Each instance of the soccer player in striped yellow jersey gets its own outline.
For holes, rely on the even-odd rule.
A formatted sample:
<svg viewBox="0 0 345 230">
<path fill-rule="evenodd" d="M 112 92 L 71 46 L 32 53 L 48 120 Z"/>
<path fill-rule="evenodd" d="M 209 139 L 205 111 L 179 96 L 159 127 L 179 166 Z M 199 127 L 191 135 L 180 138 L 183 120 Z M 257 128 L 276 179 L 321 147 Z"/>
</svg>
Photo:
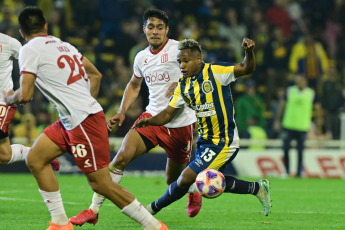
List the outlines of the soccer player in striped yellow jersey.
<svg viewBox="0 0 345 230">
<path fill-rule="evenodd" d="M 162 125 L 168 122 L 178 113 L 179 109 L 187 105 L 194 110 L 198 120 L 198 130 L 199 136 L 196 149 L 195 160 L 190 163 L 181 174 L 177 181 L 171 184 L 166 192 L 162 197 L 145 207 L 153 214 L 158 212 L 165 207 L 184 196 L 190 187 L 194 183 L 198 173 L 207 168 L 212 168 L 221 171 L 235 158 L 239 151 L 239 138 L 234 116 L 235 113 L 229 84 L 235 81 L 238 77 L 250 74 L 255 70 L 255 57 L 254 52 L 255 42 L 245 37 L 242 44 L 245 54 L 243 62 L 234 65 L 229 63 L 203 63 L 200 45 L 195 41 L 191 39 L 187 39 L 180 42 L 177 58 L 181 71 L 183 75 L 175 89 L 174 94 L 167 108 L 155 116 L 137 121 L 134 127 L 145 127 L 151 125 Z M 270 195 L 269 181 L 265 179 L 260 180 L 256 182 L 250 182 L 241 180 L 229 175 L 225 175 L 226 181 L 226 187 L 224 192 L 228 193 L 247 194 L 251 194 L 257 196 L 263 207 L 263 211 L 266 216 L 270 213 L 271 204 Z"/>
</svg>

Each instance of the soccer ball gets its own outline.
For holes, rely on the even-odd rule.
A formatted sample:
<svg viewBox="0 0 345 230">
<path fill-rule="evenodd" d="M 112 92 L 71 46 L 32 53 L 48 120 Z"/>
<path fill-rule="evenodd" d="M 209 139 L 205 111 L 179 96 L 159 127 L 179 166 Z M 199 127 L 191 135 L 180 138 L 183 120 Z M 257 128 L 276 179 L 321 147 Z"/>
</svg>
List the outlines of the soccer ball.
<svg viewBox="0 0 345 230">
<path fill-rule="evenodd" d="M 208 168 L 199 173 L 196 178 L 196 184 L 197 190 L 203 197 L 208 198 L 215 198 L 221 195 L 223 192 L 225 188 L 226 183 L 224 175 L 216 169 L 212 169 Z"/>
</svg>

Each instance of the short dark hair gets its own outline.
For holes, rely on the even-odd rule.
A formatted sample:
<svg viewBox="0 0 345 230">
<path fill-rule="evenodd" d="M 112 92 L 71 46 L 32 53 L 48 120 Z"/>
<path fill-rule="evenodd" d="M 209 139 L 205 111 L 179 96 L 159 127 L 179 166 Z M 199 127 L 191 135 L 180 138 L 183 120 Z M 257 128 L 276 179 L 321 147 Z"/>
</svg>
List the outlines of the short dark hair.
<svg viewBox="0 0 345 230">
<path fill-rule="evenodd" d="M 184 39 L 184 40 L 179 42 L 178 48 L 179 50 L 190 49 L 192 51 L 196 51 L 200 53 L 200 55 L 202 51 L 201 47 L 198 42 L 192 39 Z"/>
<path fill-rule="evenodd" d="M 19 15 L 18 20 L 19 20 L 20 28 L 25 35 L 29 35 L 40 32 L 45 29 L 44 28 L 45 23 L 46 25 L 46 20 L 43 14 L 43 12 L 40 8 L 32 6 L 27 6 L 29 7 L 24 8 Z"/>
<path fill-rule="evenodd" d="M 144 25 L 145 25 L 147 20 L 151 17 L 154 17 L 162 20 L 165 24 L 167 27 L 169 19 L 167 14 L 163 11 L 158 9 L 147 9 L 144 13 L 143 17 Z"/>
</svg>

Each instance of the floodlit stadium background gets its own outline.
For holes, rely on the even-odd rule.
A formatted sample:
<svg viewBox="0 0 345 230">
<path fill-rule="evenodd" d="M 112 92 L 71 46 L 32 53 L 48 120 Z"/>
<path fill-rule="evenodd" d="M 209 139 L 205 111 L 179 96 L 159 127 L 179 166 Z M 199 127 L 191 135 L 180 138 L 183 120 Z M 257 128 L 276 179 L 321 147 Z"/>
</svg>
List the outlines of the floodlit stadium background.
<svg viewBox="0 0 345 230">
<path fill-rule="evenodd" d="M 244 36 L 253 39 L 256 43 L 257 68 L 253 75 L 239 80 L 231 87 L 235 103 L 246 94 L 248 87 L 255 86 L 257 107 L 251 111 L 244 111 L 240 117 L 236 117 L 242 139 L 240 153 L 227 171 L 242 176 L 259 177 L 263 176 L 280 177 L 284 171 L 280 136 L 280 132 L 274 131 L 273 124 L 279 103 L 284 96 L 284 90 L 292 84 L 296 73 L 301 73 L 308 78 L 310 87 L 315 89 L 322 111 L 321 119 L 313 117 L 313 124 L 308 136 L 304 162 L 304 177 L 345 178 L 345 9 L 345 1 L 341 0 L 250 0 L 246 1 L 234 0 L 173 0 L 169 1 L 147 0 L 55 0 L 0 0 L 0 32 L 8 34 L 24 42 L 19 36 L 17 17 L 19 12 L 27 5 L 36 5 L 43 9 L 48 21 L 49 33 L 76 46 L 87 58 L 93 62 L 103 75 L 103 79 L 98 100 L 102 105 L 108 118 L 116 113 L 120 103 L 124 89 L 132 74 L 132 65 L 136 53 L 148 45 L 142 30 L 142 15 L 145 9 L 156 7 L 167 12 L 169 16 L 169 37 L 178 40 L 192 38 L 199 41 L 203 49 L 203 54 L 205 62 L 226 61 L 234 63 L 241 62 L 243 57 L 241 42 Z M 20 143 L 30 146 L 44 128 L 57 119 L 57 114 L 44 97 L 36 90 L 34 100 L 29 104 L 19 108 L 11 128 L 11 143 Z M 123 137 L 137 117 L 145 108 L 148 101 L 147 91 L 144 84 L 140 96 L 128 111 L 126 120 L 122 127 L 110 133 L 110 140 L 113 157 L 120 145 Z M 137 172 L 162 172 L 165 167 L 166 156 L 159 147 L 133 162 L 126 170 Z M 79 171 L 69 155 L 60 158 L 61 166 L 61 173 L 75 173 Z M 0 172 L 28 172 L 24 162 L 0 167 Z M 16 62 L 13 74 L 16 89 L 18 86 L 19 70 Z M 291 150 L 291 172 L 295 172 L 295 150 Z M 257 133 L 251 133 L 249 126 L 256 126 Z M 248 120 L 254 115 L 256 122 L 248 124 Z M 306 39 L 312 39 L 311 46 L 306 45 Z"/>
</svg>

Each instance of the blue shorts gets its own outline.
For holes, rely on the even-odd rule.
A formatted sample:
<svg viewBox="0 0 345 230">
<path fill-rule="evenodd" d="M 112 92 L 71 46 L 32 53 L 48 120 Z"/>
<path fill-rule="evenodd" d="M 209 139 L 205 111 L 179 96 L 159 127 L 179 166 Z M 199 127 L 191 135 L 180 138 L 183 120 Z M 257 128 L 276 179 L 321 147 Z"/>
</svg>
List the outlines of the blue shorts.
<svg viewBox="0 0 345 230">
<path fill-rule="evenodd" d="M 216 169 L 220 171 L 222 171 L 225 169 L 226 165 L 230 163 L 236 156 L 239 150 L 239 148 L 230 148 L 229 146 L 225 145 L 221 145 L 209 144 L 201 143 L 199 144 L 198 144 L 196 149 L 195 158 L 189 165 L 190 168 L 197 174 L 207 168 L 211 168 Z"/>
</svg>

